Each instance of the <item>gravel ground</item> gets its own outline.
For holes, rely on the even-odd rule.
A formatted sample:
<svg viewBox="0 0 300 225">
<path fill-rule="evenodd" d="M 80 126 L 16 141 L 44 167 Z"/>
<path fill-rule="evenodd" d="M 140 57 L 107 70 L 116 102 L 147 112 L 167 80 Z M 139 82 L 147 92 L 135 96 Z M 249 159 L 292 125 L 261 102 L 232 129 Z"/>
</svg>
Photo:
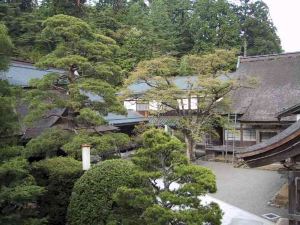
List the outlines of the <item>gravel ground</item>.
<svg viewBox="0 0 300 225">
<path fill-rule="evenodd" d="M 282 186 L 287 180 L 287 178 L 275 171 L 270 171 L 255 169 L 249 169 L 235 168 L 230 164 L 216 162 L 198 161 L 197 164 L 207 167 L 213 170 L 217 178 L 217 185 L 218 189 L 217 193 L 210 195 L 223 201 L 259 216 L 268 213 L 274 213 L 282 217 L 287 217 L 287 209 L 285 209 L 268 206 L 268 202 L 272 199 Z"/>
</svg>

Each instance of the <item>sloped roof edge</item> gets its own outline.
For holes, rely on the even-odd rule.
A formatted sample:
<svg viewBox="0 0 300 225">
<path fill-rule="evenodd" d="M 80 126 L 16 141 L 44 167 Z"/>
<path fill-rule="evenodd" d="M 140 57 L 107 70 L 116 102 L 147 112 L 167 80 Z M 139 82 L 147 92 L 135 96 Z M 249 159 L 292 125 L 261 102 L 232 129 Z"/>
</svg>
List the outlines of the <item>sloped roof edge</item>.
<svg viewBox="0 0 300 225">
<path fill-rule="evenodd" d="M 272 60 L 280 58 L 298 57 L 300 57 L 300 51 L 298 52 L 293 52 L 285 53 L 275 54 L 261 55 L 255 56 L 239 57 L 240 61 L 240 63 L 245 62 L 253 62 L 257 61 Z"/>
</svg>

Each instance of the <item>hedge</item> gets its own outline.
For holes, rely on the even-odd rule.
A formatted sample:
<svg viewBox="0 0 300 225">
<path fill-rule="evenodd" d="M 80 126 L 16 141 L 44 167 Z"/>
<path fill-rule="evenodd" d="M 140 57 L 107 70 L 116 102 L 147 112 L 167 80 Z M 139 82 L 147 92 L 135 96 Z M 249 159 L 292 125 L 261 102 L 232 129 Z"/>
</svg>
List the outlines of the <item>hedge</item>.
<svg viewBox="0 0 300 225">
<path fill-rule="evenodd" d="M 124 186 L 132 186 L 137 182 L 134 176 L 135 167 L 132 162 L 120 159 L 114 159 L 105 161 L 89 170 L 75 183 L 68 210 L 68 224 L 73 225 L 106 225 L 108 219 L 111 215 L 114 204 L 112 197 L 118 188 Z"/>
</svg>

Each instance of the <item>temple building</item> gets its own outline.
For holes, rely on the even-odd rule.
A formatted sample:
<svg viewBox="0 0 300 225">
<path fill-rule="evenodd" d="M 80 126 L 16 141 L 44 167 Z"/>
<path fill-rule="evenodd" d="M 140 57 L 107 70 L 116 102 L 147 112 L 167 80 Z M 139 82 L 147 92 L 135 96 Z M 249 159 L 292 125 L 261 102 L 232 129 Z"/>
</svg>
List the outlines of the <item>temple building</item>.
<svg viewBox="0 0 300 225">
<path fill-rule="evenodd" d="M 227 75 L 231 78 L 236 80 L 241 83 L 242 87 L 231 93 L 231 106 L 229 112 L 223 112 L 223 114 L 232 124 L 233 129 L 227 130 L 220 127 L 215 127 L 219 135 L 218 138 L 207 136 L 205 142 L 206 147 L 222 151 L 225 147 L 230 149 L 233 146 L 237 148 L 243 148 L 265 141 L 276 135 L 288 127 L 296 121 L 298 115 L 291 115 L 284 117 L 278 117 L 279 113 L 297 104 L 300 97 L 300 52 L 247 57 L 239 57 L 236 71 Z M 149 121 L 162 126 L 176 123 L 176 118 L 168 113 L 164 116 L 160 116 L 159 120 L 151 115 L 151 111 L 155 111 L 157 107 L 157 103 L 155 100 L 147 102 L 139 100 L 140 95 L 150 88 L 147 84 L 141 82 L 130 86 L 130 91 L 135 94 L 136 98 L 124 100 L 124 106 L 129 110 L 135 111 L 149 118 Z M 178 88 L 185 89 L 188 83 L 198 78 L 194 76 L 184 77 L 175 77 L 173 81 Z M 197 109 L 197 102 L 192 100 L 191 107 Z M 249 87 L 250 81 L 256 85 Z"/>
</svg>

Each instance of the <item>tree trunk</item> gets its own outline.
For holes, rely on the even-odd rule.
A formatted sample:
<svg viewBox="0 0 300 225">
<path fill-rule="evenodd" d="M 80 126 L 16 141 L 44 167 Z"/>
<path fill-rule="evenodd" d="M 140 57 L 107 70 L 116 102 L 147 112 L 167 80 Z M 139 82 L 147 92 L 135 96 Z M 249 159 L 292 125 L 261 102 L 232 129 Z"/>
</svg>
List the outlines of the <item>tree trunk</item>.
<svg viewBox="0 0 300 225">
<path fill-rule="evenodd" d="M 194 149 L 194 143 L 193 138 L 189 135 L 185 134 L 184 137 L 185 135 L 186 150 L 186 154 L 189 162 L 197 160 L 196 159 Z"/>
</svg>

